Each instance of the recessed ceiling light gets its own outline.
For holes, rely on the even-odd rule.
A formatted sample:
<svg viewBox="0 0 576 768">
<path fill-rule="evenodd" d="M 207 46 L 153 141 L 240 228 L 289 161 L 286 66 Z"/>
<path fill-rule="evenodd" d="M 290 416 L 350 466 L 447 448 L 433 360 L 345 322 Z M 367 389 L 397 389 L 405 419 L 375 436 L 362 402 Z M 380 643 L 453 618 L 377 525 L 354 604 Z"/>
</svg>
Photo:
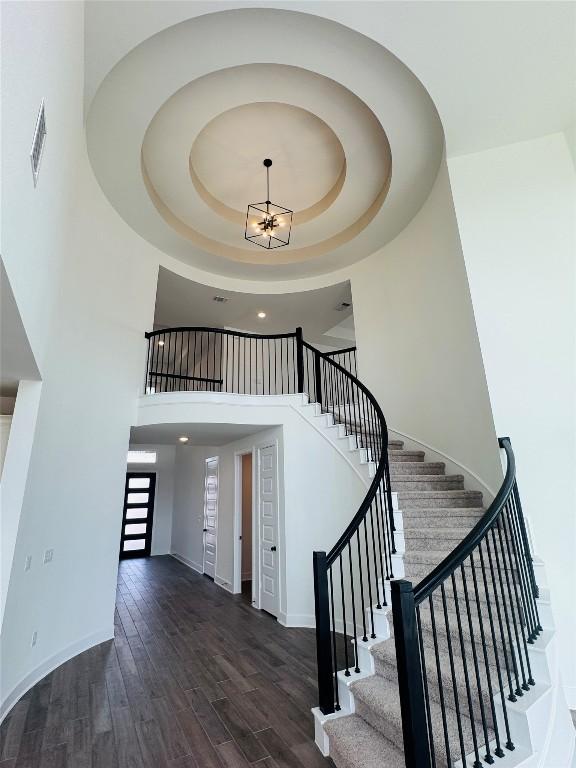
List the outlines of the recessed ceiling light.
<svg viewBox="0 0 576 768">
<path fill-rule="evenodd" d="M 178 438 L 179 442 L 183 443 L 187 443 L 189 440 L 190 439 L 186 436 L 181 436 Z"/>
<path fill-rule="evenodd" d="M 165 342 L 163 340 L 159 340 L 158 342 L 158 346 L 164 346 Z"/>
<path fill-rule="evenodd" d="M 266 313 L 262 311 L 259 311 L 257 317 L 258 315 L 258 318 L 262 319 L 266 318 Z"/>
</svg>

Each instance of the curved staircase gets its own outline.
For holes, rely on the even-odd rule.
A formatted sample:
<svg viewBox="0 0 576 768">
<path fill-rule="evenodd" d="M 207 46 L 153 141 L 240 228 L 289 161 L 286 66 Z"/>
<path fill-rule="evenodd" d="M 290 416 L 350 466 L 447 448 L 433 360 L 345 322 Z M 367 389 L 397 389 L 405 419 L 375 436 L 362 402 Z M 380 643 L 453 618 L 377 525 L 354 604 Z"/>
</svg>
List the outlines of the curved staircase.
<svg viewBox="0 0 576 768">
<path fill-rule="evenodd" d="M 507 437 L 499 442 L 507 457 L 506 477 L 494 501 L 485 510 L 481 493 L 465 489 L 463 475 L 446 475 L 444 463 L 427 460 L 423 451 L 405 450 L 402 441 L 389 440 L 385 418 L 375 398 L 356 376 L 355 350 L 324 354 L 302 340 L 302 332 L 266 336 L 206 328 L 176 328 L 149 333 L 146 393 L 196 389 L 251 394 L 306 394 L 316 416 L 325 417 L 325 425 L 358 452 L 361 464 L 367 465 L 367 494 L 330 552 L 314 552 L 314 572 L 319 705 L 314 711 L 317 745 L 341 768 L 431 768 L 435 766 L 480 766 L 498 763 L 529 768 L 569 768 L 574 754 L 574 731 L 567 708 L 562 704 L 544 568 L 532 555 L 516 482 L 514 454 Z"/>
</svg>

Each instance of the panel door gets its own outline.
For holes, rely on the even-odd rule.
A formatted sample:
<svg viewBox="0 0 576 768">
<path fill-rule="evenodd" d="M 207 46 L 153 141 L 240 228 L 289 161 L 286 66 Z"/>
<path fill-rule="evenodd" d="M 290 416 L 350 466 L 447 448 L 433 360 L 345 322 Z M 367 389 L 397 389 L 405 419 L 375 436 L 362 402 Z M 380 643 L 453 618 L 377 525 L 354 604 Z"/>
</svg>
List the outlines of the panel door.
<svg viewBox="0 0 576 768">
<path fill-rule="evenodd" d="M 260 608 L 277 617 L 279 610 L 279 569 L 278 536 L 278 504 L 277 481 L 277 451 L 276 444 L 258 449 L 258 470 L 259 548 L 260 576 L 259 581 L 260 601 Z"/>
<path fill-rule="evenodd" d="M 156 477 L 155 473 L 145 472 L 128 472 L 126 476 L 124 503 L 120 548 L 120 559 L 138 557 L 146 557 L 150 555 L 151 547 L 155 489 Z"/>
<path fill-rule="evenodd" d="M 215 577 L 217 546 L 218 507 L 219 487 L 219 480 L 218 476 L 219 460 L 217 456 L 206 460 L 205 477 L 204 510 L 204 530 L 203 528 L 204 544 L 203 569 L 205 574 L 213 578 Z"/>
</svg>

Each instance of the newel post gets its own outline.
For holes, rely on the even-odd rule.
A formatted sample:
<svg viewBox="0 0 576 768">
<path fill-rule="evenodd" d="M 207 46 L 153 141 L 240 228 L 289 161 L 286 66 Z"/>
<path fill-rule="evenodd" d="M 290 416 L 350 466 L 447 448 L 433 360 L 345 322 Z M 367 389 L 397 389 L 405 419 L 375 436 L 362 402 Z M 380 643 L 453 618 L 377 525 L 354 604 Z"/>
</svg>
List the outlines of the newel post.
<svg viewBox="0 0 576 768">
<path fill-rule="evenodd" d="M 324 715 L 335 712 L 334 701 L 334 676 L 331 643 L 330 616 L 330 605 L 328 585 L 328 576 L 325 552 L 313 552 L 313 559 L 316 635 L 319 708 Z"/>
<path fill-rule="evenodd" d="M 402 722 L 405 759 L 406 768 L 431 768 L 428 733 L 416 619 L 416 609 L 412 584 L 405 580 L 391 581 L 392 591 L 392 606 Z"/>
<path fill-rule="evenodd" d="M 296 355 L 297 377 L 297 391 L 301 394 L 304 390 L 304 368 L 303 345 L 303 335 L 302 328 L 298 327 L 296 330 Z"/>
</svg>

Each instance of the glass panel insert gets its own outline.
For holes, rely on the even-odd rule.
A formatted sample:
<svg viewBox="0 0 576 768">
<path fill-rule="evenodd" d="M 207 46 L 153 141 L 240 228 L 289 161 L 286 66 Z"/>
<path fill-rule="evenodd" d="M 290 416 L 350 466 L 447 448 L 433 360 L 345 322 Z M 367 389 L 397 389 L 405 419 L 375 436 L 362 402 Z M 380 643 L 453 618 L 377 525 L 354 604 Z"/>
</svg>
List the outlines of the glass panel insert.
<svg viewBox="0 0 576 768">
<path fill-rule="evenodd" d="M 127 503 L 147 503 L 149 498 L 149 493 L 127 493 Z"/>
<path fill-rule="evenodd" d="M 147 517 L 148 511 L 147 507 L 137 507 L 133 508 L 127 509 L 126 514 L 126 518 L 127 520 Z"/>
<path fill-rule="evenodd" d="M 141 523 L 139 524 L 129 524 L 125 525 L 125 535 L 140 534 L 146 534 L 147 523 Z"/>
<path fill-rule="evenodd" d="M 145 539 L 134 539 L 125 541 L 123 547 L 123 551 L 128 551 L 145 550 Z"/>
<path fill-rule="evenodd" d="M 150 487 L 150 477 L 133 477 L 129 479 L 129 483 L 128 487 L 131 489 L 146 489 Z"/>
</svg>

